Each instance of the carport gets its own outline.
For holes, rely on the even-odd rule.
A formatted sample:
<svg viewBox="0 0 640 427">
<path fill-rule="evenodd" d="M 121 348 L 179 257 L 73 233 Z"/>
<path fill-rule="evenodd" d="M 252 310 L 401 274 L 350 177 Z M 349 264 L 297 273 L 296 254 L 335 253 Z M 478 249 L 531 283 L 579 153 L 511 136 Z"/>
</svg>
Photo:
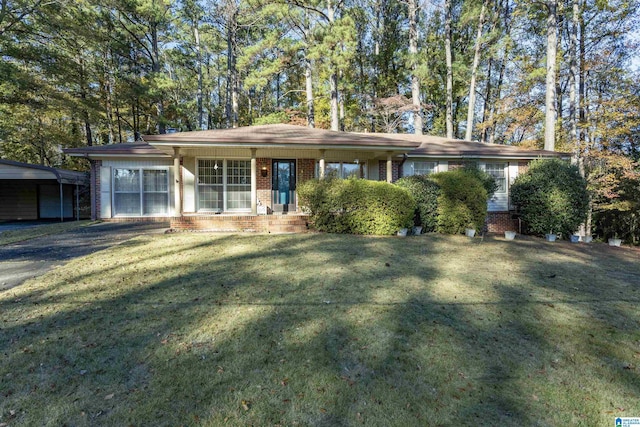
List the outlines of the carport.
<svg viewBox="0 0 640 427">
<path fill-rule="evenodd" d="M 0 220 L 25 220 L 54 219 L 58 218 L 62 221 L 65 219 L 80 218 L 80 189 L 89 185 L 88 177 L 85 173 L 0 159 Z"/>
</svg>

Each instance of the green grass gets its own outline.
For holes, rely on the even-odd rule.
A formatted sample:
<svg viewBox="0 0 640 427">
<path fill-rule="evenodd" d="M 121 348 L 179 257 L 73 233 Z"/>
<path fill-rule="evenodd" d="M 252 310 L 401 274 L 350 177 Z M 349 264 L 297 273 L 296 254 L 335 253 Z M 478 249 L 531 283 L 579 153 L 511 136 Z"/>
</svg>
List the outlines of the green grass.
<svg viewBox="0 0 640 427">
<path fill-rule="evenodd" d="M 506 242 L 499 238 L 484 240 L 433 235 L 410 238 L 375 238 L 329 235 L 226 235 L 184 234 L 143 236 L 71 263 L 0 295 L 0 425 L 243 425 L 385 426 L 430 425 L 579 425 L 592 426 L 613 425 L 614 416 L 640 416 L 640 266 L 638 251 L 595 245 L 550 244 L 536 239 Z"/>
<path fill-rule="evenodd" d="M 0 246 L 8 244 L 27 240 L 48 235 L 61 233 L 94 223 L 92 221 L 86 220 L 79 221 L 75 221 L 55 223 L 38 225 L 16 230 L 0 232 Z"/>
</svg>

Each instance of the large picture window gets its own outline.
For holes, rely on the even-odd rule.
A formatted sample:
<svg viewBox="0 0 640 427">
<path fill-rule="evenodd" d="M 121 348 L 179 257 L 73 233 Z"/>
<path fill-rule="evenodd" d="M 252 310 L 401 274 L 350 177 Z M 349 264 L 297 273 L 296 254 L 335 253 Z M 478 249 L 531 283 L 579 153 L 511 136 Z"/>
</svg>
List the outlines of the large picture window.
<svg viewBox="0 0 640 427">
<path fill-rule="evenodd" d="M 113 174 L 113 199 L 114 215 L 132 216 L 151 215 L 164 215 L 168 213 L 168 199 L 169 195 L 168 184 L 168 169 L 135 169 L 115 168 Z"/>
<path fill-rule="evenodd" d="M 251 160 L 198 159 L 197 173 L 198 177 L 198 210 L 205 212 L 246 211 L 251 209 Z"/>
<path fill-rule="evenodd" d="M 251 208 L 251 162 L 244 160 L 227 160 L 227 210 L 242 210 Z"/>
<path fill-rule="evenodd" d="M 505 171 L 507 166 L 506 163 L 485 163 L 485 171 L 489 174 L 494 177 L 497 185 L 496 193 L 506 193 L 507 189 L 506 182 L 506 175 Z"/>
<path fill-rule="evenodd" d="M 198 162 L 198 198 L 200 211 L 206 211 L 219 212 L 223 210 L 223 161 L 214 159 L 200 159 Z"/>
<path fill-rule="evenodd" d="M 437 172 L 438 163 L 433 161 L 406 161 L 403 166 L 403 172 L 404 176 L 417 175 L 426 175 L 431 174 Z"/>
<path fill-rule="evenodd" d="M 333 175 L 338 178 L 345 179 L 353 177 L 356 178 L 365 178 L 366 173 L 365 172 L 366 168 L 364 163 L 338 162 L 329 162 L 325 164 L 325 176 L 329 176 Z M 319 162 L 316 162 L 316 176 L 319 176 Z"/>
</svg>

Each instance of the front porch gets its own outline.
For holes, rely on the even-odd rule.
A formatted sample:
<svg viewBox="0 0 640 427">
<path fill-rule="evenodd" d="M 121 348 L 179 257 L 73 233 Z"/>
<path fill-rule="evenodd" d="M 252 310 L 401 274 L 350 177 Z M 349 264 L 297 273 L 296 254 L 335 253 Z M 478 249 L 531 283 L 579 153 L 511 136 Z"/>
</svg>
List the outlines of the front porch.
<svg viewBox="0 0 640 427">
<path fill-rule="evenodd" d="M 177 230 L 190 230 L 224 232 L 244 232 L 267 233 L 300 233 L 309 231 L 309 216 L 300 213 L 281 215 L 277 214 L 271 215 L 229 214 L 214 214 L 210 215 L 196 214 L 185 214 L 180 217 L 175 217 L 171 219 L 170 228 Z"/>
</svg>

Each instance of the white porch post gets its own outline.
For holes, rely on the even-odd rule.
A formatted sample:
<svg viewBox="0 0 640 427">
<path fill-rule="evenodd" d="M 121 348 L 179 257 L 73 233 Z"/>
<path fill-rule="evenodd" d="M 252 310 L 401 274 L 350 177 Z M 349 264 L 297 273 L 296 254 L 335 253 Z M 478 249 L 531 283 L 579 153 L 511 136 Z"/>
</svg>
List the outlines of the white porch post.
<svg viewBox="0 0 640 427">
<path fill-rule="evenodd" d="M 386 176 L 386 182 L 391 183 L 393 179 L 392 162 L 392 152 L 387 152 Z"/>
<path fill-rule="evenodd" d="M 320 151 L 319 168 L 319 178 L 322 179 L 325 177 L 325 151 L 327 150 L 322 149 L 318 151 Z"/>
<path fill-rule="evenodd" d="M 256 156 L 257 148 L 251 148 L 251 211 L 252 215 L 257 215 L 257 163 Z"/>
<path fill-rule="evenodd" d="M 182 211 L 183 211 L 181 194 L 182 188 L 182 176 L 180 168 L 180 147 L 173 147 L 174 151 L 174 174 L 175 180 L 174 189 L 174 216 L 182 216 Z"/>
</svg>

